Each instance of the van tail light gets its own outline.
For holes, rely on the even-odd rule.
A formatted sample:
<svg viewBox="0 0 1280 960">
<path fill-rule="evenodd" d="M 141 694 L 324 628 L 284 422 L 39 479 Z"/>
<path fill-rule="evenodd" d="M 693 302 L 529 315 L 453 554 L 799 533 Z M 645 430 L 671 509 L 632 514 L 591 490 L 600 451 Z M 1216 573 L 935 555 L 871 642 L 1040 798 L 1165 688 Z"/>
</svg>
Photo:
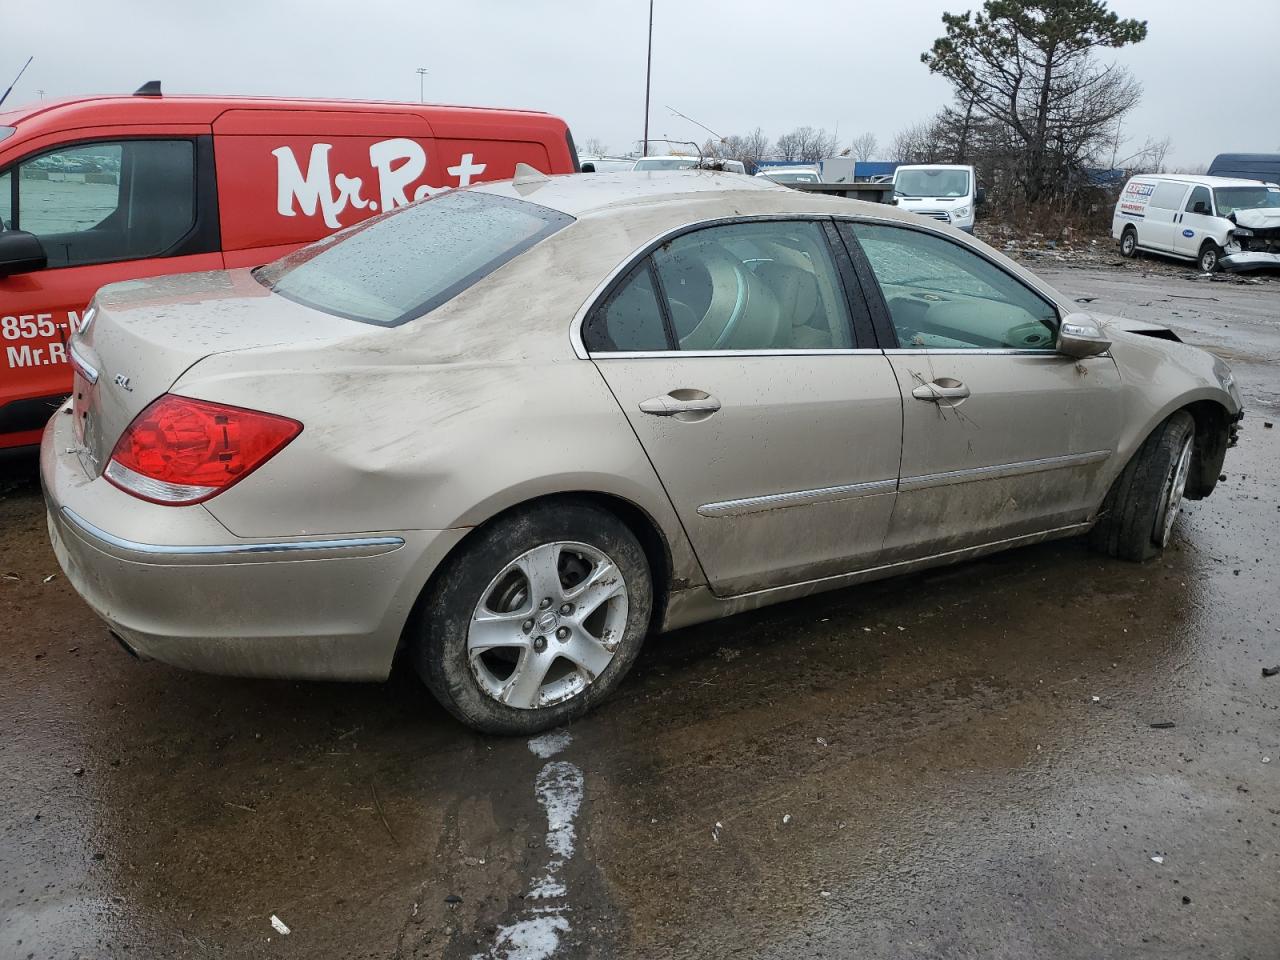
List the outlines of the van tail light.
<svg viewBox="0 0 1280 960">
<path fill-rule="evenodd" d="M 116 444 L 104 475 L 110 483 L 138 498 L 166 505 L 187 505 L 207 500 L 232 486 L 266 462 L 300 433 L 304 425 L 286 417 L 169 394 L 165 394 L 145 408 L 130 424 Z"/>
</svg>

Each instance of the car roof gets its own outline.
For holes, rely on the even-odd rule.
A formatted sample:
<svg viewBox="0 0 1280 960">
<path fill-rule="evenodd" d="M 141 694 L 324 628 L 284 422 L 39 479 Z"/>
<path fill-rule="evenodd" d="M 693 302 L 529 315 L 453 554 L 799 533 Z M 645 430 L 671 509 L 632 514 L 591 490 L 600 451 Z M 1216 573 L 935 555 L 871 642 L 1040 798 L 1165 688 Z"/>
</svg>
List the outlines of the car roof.
<svg viewBox="0 0 1280 960">
<path fill-rule="evenodd" d="M 659 203 L 668 205 L 673 220 L 685 217 L 689 222 L 741 215 L 777 214 L 869 216 L 884 219 L 912 220 L 910 215 L 893 206 L 796 191 L 763 178 L 719 170 L 691 169 L 674 171 L 632 171 L 583 175 L 565 174 L 534 181 L 500 181 L 471 186 L 468 190 L 518 199 L 545 206 L 577 218 L 600 215 L 629 208 L 650 208 Z"/>
<path fill-rule="evenodd" d="M 211 123 L 227 110 L 236 109 L 356 110 L 371 113 L 412 114 L 463 118 L 473 113 L 512 115 L 550 119 L 551 115 L 539 111 L 386 101 L 165 94 L 161 96 L 125 95 L 108 95 L 39 101 L 0 113 L 0 126 L 17 126 L 24 123 L 48 123 L 59 128 L 74 126 L 77 120 L 93 123 L 186 122 Z"/>
<path fill-rule="evenodd" d="M 1264 181 L 1248 179 L 1198 175 L 1154 174 L 1135 175 L 1132 179 L 1137 180 L 1168 181 L 1199 185 L 1210 187 L 1254 186 L 1262 185 Z"/>
</svg>

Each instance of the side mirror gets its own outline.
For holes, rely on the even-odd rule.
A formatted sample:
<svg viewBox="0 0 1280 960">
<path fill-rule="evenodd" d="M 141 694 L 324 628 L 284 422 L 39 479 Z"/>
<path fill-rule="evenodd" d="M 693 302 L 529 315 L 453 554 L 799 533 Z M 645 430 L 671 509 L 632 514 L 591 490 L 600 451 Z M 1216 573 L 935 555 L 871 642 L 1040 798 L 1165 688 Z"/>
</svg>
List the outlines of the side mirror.
<svg viewBox="0 0 1280 960">
<path fill-rule="evenodd" d="M 580 172 L 585 173 L 592 173 L 596 172 L 595 164 L 591 160 L 580 164 Z"/>
<path fill-rule="evenodd" d="M 0 233 L 0 277 L 41 270 L 47 266 L 47 255 L 39 239 L 32 234 L 19 230 L 7 230 Z"/>
<path fill-rule="evenodd" d="M 979 186 L 976 191 L 975 198 L 975 204 L 981 204 L 985 203 L 985 187 Z"/>
<path fill-rule="evenodd" d="M 1198 214 L 1208 214 L 1209 212 L 1208 206 L 1202 201 L 1198 201 L 1194 204 L 1192 212 Z"/>
<path fill-rule="evenodd" d="M 1063 318 L 1059 330 L 1056 346 L 1057 353 L 1077 359 L 1083 359 L 1100 355 L 1106 352 L 1112 345 L 1111 341 L 1105 338 L 1098 323 L 1088 314 L 1072 313 Z"/>
</svg>

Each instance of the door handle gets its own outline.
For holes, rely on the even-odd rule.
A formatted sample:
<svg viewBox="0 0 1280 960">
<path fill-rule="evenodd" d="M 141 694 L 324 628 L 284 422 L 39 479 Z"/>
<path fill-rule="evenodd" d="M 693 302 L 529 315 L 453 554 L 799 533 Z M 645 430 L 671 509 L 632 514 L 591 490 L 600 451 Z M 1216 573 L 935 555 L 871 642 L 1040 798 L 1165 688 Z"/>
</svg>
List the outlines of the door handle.
<svg viewBox="0 0 1280 960">
<path fill-rule="evenodd" d="M 961 400 L 967 398 L 971 395 L 970 389 L 961 382 L 947 379 L 922 384 L 911 391 L 915 399 L 926 401 L 935 402 L 942 400 Z"/>
<path fill-rule="evenodd" d="M 670 417 L 683 414 L 710 415 L 722 409 L 719 399 L 709 396 L 685 399 L 668 394 L 650 398 L 639 403 L 639 409 L 644 413 L 656 416 Z"/>
</svg>

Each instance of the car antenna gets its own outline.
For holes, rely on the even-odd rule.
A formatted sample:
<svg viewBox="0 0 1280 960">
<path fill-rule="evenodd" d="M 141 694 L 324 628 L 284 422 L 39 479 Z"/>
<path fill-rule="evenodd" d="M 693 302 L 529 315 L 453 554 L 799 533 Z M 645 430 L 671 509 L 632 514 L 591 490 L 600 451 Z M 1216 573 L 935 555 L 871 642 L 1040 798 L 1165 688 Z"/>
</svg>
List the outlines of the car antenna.
<svg viewBox="0 0 1280 960">
<path fill-rule="evenodd" d="M 30 56 L 13 81 L 6 90 L 3 95 L 0 95 L 0 104 L 2 104 L 7 98 L 16 84 L 34 59 L 33 55 Z"/>
<path fill-rule="evenodd" d="M 133 95 L 143 97 L 162 97 L 161 81 L 157 80 L 152 80 L 146 82 L 135 91 Z"/>
</svg>

